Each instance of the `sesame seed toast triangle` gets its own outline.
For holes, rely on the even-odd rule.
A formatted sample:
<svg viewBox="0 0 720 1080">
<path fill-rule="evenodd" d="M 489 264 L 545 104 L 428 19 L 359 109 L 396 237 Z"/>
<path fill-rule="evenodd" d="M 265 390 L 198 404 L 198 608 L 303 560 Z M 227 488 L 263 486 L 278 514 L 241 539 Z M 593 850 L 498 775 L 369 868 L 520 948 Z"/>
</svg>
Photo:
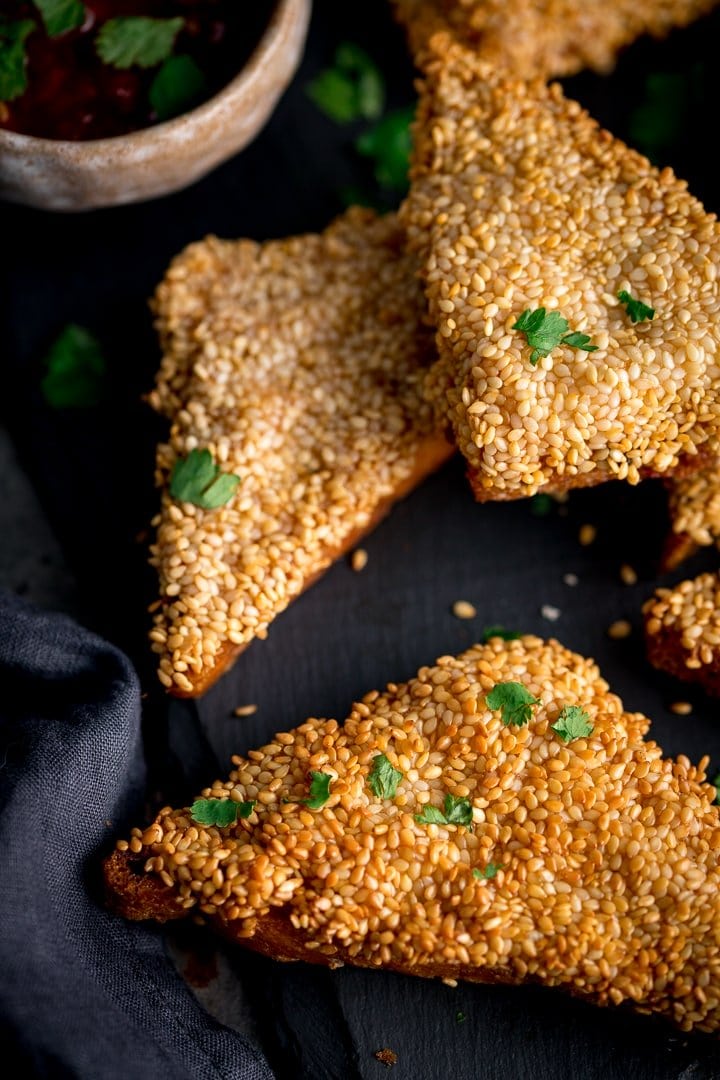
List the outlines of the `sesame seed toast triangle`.
<svg viewBox="0 0 720 1080">
<path fill-rule="evenodd" d="M 109 905 L 128 918 L 165 920 L 196 915 L 233 941 L 279 959 L 385 968 L 421 976 L 503 983 L 539 982 L 559 987 L 601 1005 L 627 1003 L 641 1011 L 661 1014 L 686 1030 L 717 1031 L 720 1027 L 720 818 L 704 774 L 707 758 L 695 768 L 685 757 L 668 761 L 654 742 L 643 742 L 647 718 L 625 712 L 594 664 L 557 643 L 528 636 L 510 643 L 497 638 L 423 668 L 410 681 L 367 694 L 344 722 L 313 718 L 244 758 L 236 757 L 230 777 L 203 790 L 201 798 L 244 803 L 249 815 L 227 826 L 198 825 L 192 808 L 163 809 L 148 829 L 135 829 L 104 863 Z M 524 726 L 506 725 L 485 699 L 498 683 L 518 681 L 538 700 Z M 572 704 L 584 710 L 592 731 L 566 742 L 555 730 L 561 711 Z M 427 823 L 428 806 L 441 813 L 449 796 L 468 812 L 463 824 Z M 315 810 L 307 805 L 310 772 L 330 778 L 326 799 Z M 389 789 L 371 783 L 380 755 L 398 773 Z"/>
<path fill-rule="evenodd" d="M 613 67 L 619 51 L 645 33 L 661 39 L 674 28 L 683 27 L 716 6 L 717 0 L 586 0 L 393 0 L 396 19 L 406 27 L 410 48 L 419 67 L 432 61 L 433 50 L 428 44 L 434 33 L 445 31 L 489 62 L 525 77 L 536 75 L 551 77 L 568 76 L 588 67 L 605 74 Z"/>
<path fill-rule="evenodd" d="M 693 475 L 672 479 L 666 482 L 671 530 L 666 539 L 661 561 L 661 571 L 672 571 L 700 548 L 714 544 L 720 548 L 720 459 L 714 459 L 710 464 Z"/>
<path fill-rule="evenodd" d="M 720 697 L 720 573 L 703 573 L 692 579 L 683 581 L 672 588 L 659 588 L 643 606 L 646 649 L 648 658 L 653 666 L 686 682 L 697 683 L 710 694 Z"/>
<path fill-rule="evenodd" d="M 378 522 L 392 505 L 453 453 L 422 393 L 422 378 L 435 355 L 431 332 L 423 325 L 424 299 L 396 217 L 353 208 L 319 234 L 266 242 L 207 240 L 190 246 L 173 262 L 154 299 L 164 356 L 150 403 L 173 422 L 168 442 L 157 449 L 157 479 L 163 490 L 151 560 L 159 574 L 160 594 L 151 635 L 163 686 L 180 697 L 201 694 L 255 637 L 263 638 L 272 619 Z M 194 449 L 209 449 L 221 470 L 241 477 L 236 492 L 227 504 L 211 511 L 169 497 L 168 482 L 174 463 Z"/>
<path fill-rule="evenodd" d="M 411 248 L 419 255 L 440 357 L 428 376 L 426 390 L 468 462 L 468 475 L 478 500 L 505 499 L 590 485 L 614 478 L 637 483 L 641 478 L 699 468 L 717 449 L 720 424 L 720 299 L 717 276 L 720 259 L 720 230 L 715 216 L 707 213 L 670 169 L 659 170 L 600 127 L 577 103 L 564 97 L 558 85 L 507 79 L 441 34 L 432 39 L 436 54 L 424 81 L 415 128 L 415 154 L 410 194 L 401 211 Z M 513 327 L 524 311 L 559 311 L 572 333 L 587 334 L 597 352 L 558 344 L 546 357 L 534 358 L 525 334 Z M 623 290 L 655 309 L 655 318 L 634 324 L 616 295 Z"/>
</svg>

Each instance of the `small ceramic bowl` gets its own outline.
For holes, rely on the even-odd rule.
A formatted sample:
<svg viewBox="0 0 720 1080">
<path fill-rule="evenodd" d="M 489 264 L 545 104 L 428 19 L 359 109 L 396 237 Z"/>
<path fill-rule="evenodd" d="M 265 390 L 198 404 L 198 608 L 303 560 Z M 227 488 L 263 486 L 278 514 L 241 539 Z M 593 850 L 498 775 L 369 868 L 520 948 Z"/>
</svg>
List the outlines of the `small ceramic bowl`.
<svg viewBox="0 0 720 1080">
<path fill-rule="evenodd" d="M 312 0 L 278 0 L 265 32 L 246 64 L 235 78 L 206 103 L 171 120 L 121 136 L 80 142 L 46 139 L 0 129 L 0 196 L 10 200 L 52 210 L 75 211 L 148 199 L 182 189 L 246 146 L 265 124 L 296 69 L 304 46 Z"/>
</svg>

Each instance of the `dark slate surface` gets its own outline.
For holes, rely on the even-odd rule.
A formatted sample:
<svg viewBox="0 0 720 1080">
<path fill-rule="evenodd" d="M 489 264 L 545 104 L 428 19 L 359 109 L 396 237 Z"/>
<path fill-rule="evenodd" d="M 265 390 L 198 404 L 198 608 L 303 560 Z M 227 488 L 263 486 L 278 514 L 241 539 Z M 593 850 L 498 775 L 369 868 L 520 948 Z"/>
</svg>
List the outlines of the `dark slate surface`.
<svg viewBox="0 0 720 1080">
<path fill-rule="evenodd" d="M 152 446 L 163 428 L 142 403 L 158 360 L 146 299 L 175 251 L 208 232 L 261 239 L 321 227 L 341 208 L 340 189 L 369 179 L 351 148 L 354 129 L 340 130 L 314 110 L 302 90 L 309 77 L 330 61 L 336 42 L 349 38 L 365 45 L 388 73 L 393 105 L 412 101 L 412 73 L 402 43 L 381 0 L 352 5 L 317 2 L 305 62 L 269 126 L 252 147 L 193 188 L 159 202 L 84 215 L 58 216 L 0 205 L 5 277 L 4 388 L 0 411 L 80 588 L 77 603 L 94 627 L 130 652 L 143 676 L 147 691 L 147 742 L 158 793 L 184 801 L 239 753 L 312 715 L 344 717 L 352 700 L 372 687 L 409 676 L 423 663 L 470 645 L 490 623 L 552 636 L 595 659 L 628 706 L 653 716 L 653 734 L 669 753 L 708 754 L 720 769 L 720 741 L 715 704 L 650 670 L 642 655 L 639 606 L 656 584 L 656 566 L 666 522 L 662 486 L 652 482 L 634 490 L 618 483 L 573 495 L 568 503 L 539 518 L 528 503 L 477 507 L 470 496 L 459 461 L 452 462 L 395 510 L 366 543 L 370 558 L 360 575 L 341 562 L 274 624 L 267 642 L 255 644 L 200 704 L 169 703 L 157 692 L 145 640 L 154 581 L 145 564 L 144 532 L 154 507 Z M 237 950 L 224 950 L 255 1008 L 259 1033 L 279 1078 L 370 1080 L 386 1073 L 373 1052 L 387 1045 L 399 1056 L 390 1075 L 399 1080 L 516 1080 L 520 1078 L 610 1080 L 709 1080 L 720 1075 L 720 1051 L 714 1041 L 684 1038 L 662 1024 L 620 1011 L 600 1011 L 538 988 L 457 987 L 374 972 L 285 967 Z M 571 82 L 573 91 L 620 134 L 627 134 L 630 109 L 641 100 L 648 71 L 683 72 L 701 101 L 689 94 L 671 158 L 711 207 L 720 205 L 718 182 L 706 159 L 708 116 L 713 115 L 713 56 L 720 23 L 717 17 L 660 45 L 643 42 L 630 51 L 610 80 L 585 75 Z M 70 319 L 93 327 L 105 344 L 113 372 L 112 404 L 80 416 L 51 413 L 38 393 L 39 358 L 51 337 Z M 627 641 L 609 641 L 605 628 L 617 618 L 630 618 L 636 633 Z M 449 610 L 456 599 L 470 600 L 479 609 L 476 621 L 460 622 Z M 577 543 L 578 528 L 587 521 L 598 526 L 597 542 L 585 549 Z M 641 579 L 635 587 L 621 585 L 617 571 L 624 561 L 636 567 Z M 44 526 L 28 523 L 28 548 L 48 546 Z M 693 716 L 679 719 L 667 707 L 678 698 L 695 702 Z M 711 551 L 688 563 L 687 574 L 720 562 Z M 256 715 L 238 720 L 231 711 L 250 701 L 259 705 Z M 546 603 L 561 610 L 555 623 L 541 616 Z M 563 583 L 566 573 L 578 575 L 577 587 Z"/>
</svg>

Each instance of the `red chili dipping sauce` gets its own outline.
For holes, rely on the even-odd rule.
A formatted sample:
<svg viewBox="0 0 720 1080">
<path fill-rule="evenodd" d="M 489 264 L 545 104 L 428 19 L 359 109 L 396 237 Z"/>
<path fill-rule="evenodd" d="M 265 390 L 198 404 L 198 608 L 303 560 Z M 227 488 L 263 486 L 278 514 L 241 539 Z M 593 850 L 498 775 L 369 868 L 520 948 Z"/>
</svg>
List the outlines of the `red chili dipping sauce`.
<svg viewBox="0 0 720 1080">
<path fill-rule="evenodd" d="M 239 72 L 267 26 L 274 3 L 270 0 L 98 0 L 74 0 L 74 6 L 54 0 L 0 0 L 0 127 L 49 139 L 84 140 L 121 135 L 173 117 L 210 98 Z M 64 19 L 78 24 L 57 32 Z M 182 24 L 156 23 L 181 18 Z M 130 23 L 127 18 L 141 16 L 143 21 Z"/>
</svg>

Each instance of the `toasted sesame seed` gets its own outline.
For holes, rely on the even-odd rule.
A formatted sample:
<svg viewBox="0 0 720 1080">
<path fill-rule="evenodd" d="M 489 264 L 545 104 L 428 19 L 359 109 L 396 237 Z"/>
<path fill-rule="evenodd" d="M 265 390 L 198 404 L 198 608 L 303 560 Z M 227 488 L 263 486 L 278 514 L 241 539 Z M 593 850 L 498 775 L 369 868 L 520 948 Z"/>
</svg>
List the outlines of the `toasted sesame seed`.
<svg viewBox="0 0 720 1080">
<path fill-rule="evenodd" d="M 607 629 L 607 634 L 609 638 L 616 640 L 624 639 L 630 636 L 632 632 L 632 625 L 627 619 L 621 619 L 613 622 Z"/>
<path fill-rule="evenodd" d="M 595 525 L 588 523 L 581 525 L 578 535 L 578 540 L 581 546 L 589 546 L 593 544 L 597 535 L 597 529 Z"/>
<path fill-rule="evenodd" d="M 638 576 L 634 568 L 628 564 L 622 564 L 619 573 L 622 583 L 629 586 L 633 586 L 637 584 Z"/>
<path fill-rule="evenodd" d="M 476 617 L 477 613 L 476 607 L 467 601 L 459 600 L 454 602 L 452 609 L 453 614 L 460 619 L 472 619 Z"/>
<path fill-rule="evenodd" d="M 660 170 L 601 128 L 577 103 L 564 97 L 559 84 L 508 77 L 506 68 L 489 64 L 442 33 L 429 40 L 416 127 L 410 194 L 400 210 L 411 248 L 419 259 L 440 356 L 425 379 L 427 396 L 452 430 L 466 460 L 473 492 L 480 501 L 526 497 L 619 479 L 636 485 L 645 475 L 669 475 L 717 443 L 720 434 L 719 301 L 720 227 L 669 168 Z M 590 353 L 559 346 L 533 364 L 526 336 L 514 327 L 523 312 L 542 308 L 562 314 L 573 332 L 587 333 L 597 351 Z M 643 296 L 656 310 L 654 321 L 634 325 L 615 297 L 623 289 Z"/>
<path fill-rule="evenodd" d="M 579 579 L 577 575 L 573 573 L 567 573 L 563 575 L 563 583 L 570 587 L 576 587 L 579 583 Z"/>
<path fill-rule="evenodd" d="M 670 705 L 670 708 L 673 713 L 684 716 L 692 714 L 693 708 L 692 703 L 685 701 L 676 701 Z"/>
<path fill-rule="evenodd" d="M 549 621 L 557 621 L 560 617 L 561 613 L 561 609 L 552 605 L 545 604 L 541 606 L 540 612 L 542 617 Z"/>
<path fill-rule="evenodd" d="M 254 715 L 257 711 L 258 707 L 257 704 L 252 703 L 236 707 L 233 712 L 236 717 L 244 717 Z"/>
<path fill-rule="evenodd" d="M 404 235 L 394 214 L 383 218 L 355 207 L 320 234 L 266 242 L 206 240 L 189 246 L 172 264 L 156 295 L 155 307 L 164 356 L 150 403 L 173 422 L 169 442 L 157 448 L 157 477 L 164 489 L 151 561 L 157 569 L 164 603 L 156 612 L 150 644 L 159 657 L 159 678 L 172 692 L 190 694 L 203 690 L 254 637 L 265 638 L 270 623 L 306 586 L 363 533 L 384 506 L 417 483 L 453 452 L 422 392 L 421 377 L 435 356 L 432 333 L 423 323 L 424 301 L 413 256 L 403 253 Z M 236 492 L 227 504 L 212 512 L 169 499 L 167 480 L 175 461 L 197 447 L 208 448 L 224 470 L 242 477 Z"/>
<path fill-rule="evenodd" d="M 416 63 L 422 68 L 428 59 L 428 42 L 435 33 L 448 32 L 468 46 L 484 60 L 527 78 L 537 74 L 555 78 L 574 74 L 588 67 L 604 75 L 613 68 L 618 51 L 644 33 L 662 38 L 675 26 L 683 26 L 712 7 L 712 0 L 665 0 L 661 3 L 639 4 L 631 0 L 615 0 L 610 4 L 585 0 L 564 0 L 561 6 L 535 3 L 528 6 L 527 0 L 393 0 L 396 18 L 405 25 Z M 499 200 L 499 209 L 504 210 L 506 205 Z"/>
<path fill-rule="evenodd" d="M 566 987 L 603 1002 L 627 1003 L 665 1015 L 685 1030 L 720 1031 L 720 865 L 720 831 L 714 789 L 705 782 L 706 757 L 696 767 L 684 756 L 668 761 L 654 741 L 645 739 L 650 722 L 640 714 L 626 712 L 593 663 L 556 643 L 529 636 L 508 642 L 500 638 L 422 668 L 415 678 L 366 695 L 343 722 L 312 718 L 245 757 L 235 756 L 229 778 L 213 782 L 200 797 L 257 801 L 256 813 L 225 828 L 193 823 L 189 808 L 162 809 L 148 829 L 135 829 L 112 858 L 145 866 L 142 890 L 134 874 L 116 887 L 134 918 L 199 914 L 241 943 L 261 934 L 265 915 L 282 912 L 289 941 L 331 963 L 350 962 L 454 979 L 462 973 L 504 970 L 511 979 Z M 506 726 L 484 700 L 494 684 L 519 680 L 539 702 L 526 726 Z M 474 827 L 421 824 L 415 816 L 426 805 L 441 806 L 447 793 L 470 800 Z M 366 781 L 372 762 L 380 752 L 405 774 L 394 799 L 378 799 Z M 566 704 L 581 707 L 592 719 L 592 734 L 565 744 L 555 737 L 551 727 Z M 317 811 L 305 806 L 310 769 L 333 773 L 329 802 Z M 472 871 L 494 860 L 503 867 L 492 880 L 476 880 Z"/>
<path fill-rule="evenodd" d="M 358 548 L 353 551 L 351 558 L 351 566 L 354 572 L 361 572 L 366 566 L 368 562 L 368 552 L 363 548 Z"/>
</svg>

